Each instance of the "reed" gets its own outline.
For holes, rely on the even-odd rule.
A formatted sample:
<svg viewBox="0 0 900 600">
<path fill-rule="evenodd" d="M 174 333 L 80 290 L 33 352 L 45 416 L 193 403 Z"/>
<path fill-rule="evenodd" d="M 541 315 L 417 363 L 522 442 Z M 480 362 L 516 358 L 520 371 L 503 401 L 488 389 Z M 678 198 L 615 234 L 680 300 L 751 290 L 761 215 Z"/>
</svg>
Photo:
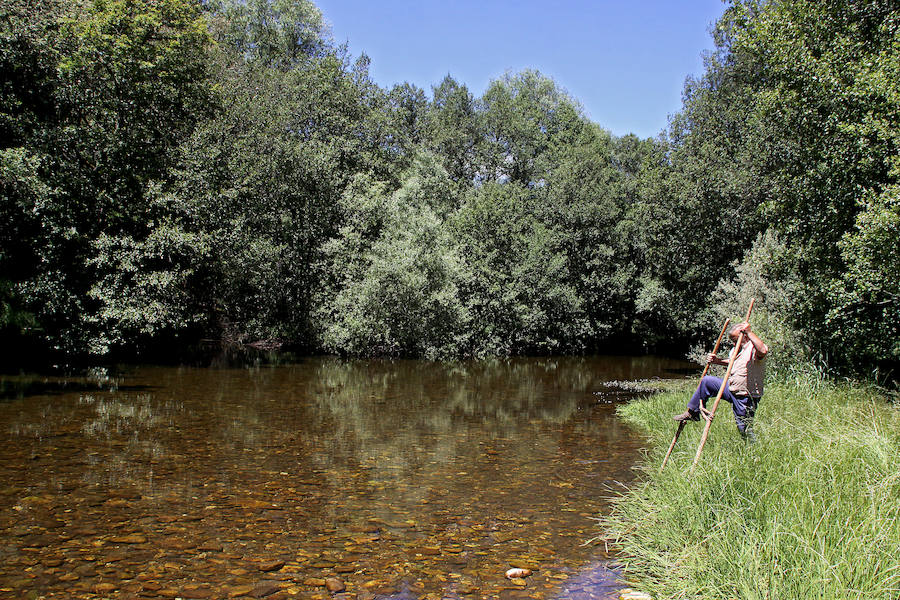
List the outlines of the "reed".
<svg viewBox="0 0 900 600">
<path fill-rule="evenodd" d="M 658 394 L 621 406 L 622 418 L 646 431 L 650 441 L 641 481 L 616 501 L 612 514 L 604 518 L 607 536 L 620 546 L 627 579 L 634 579 L 655 598 L 838 599 L 900 598 L 900 410 L 870 388 L 832 383 L 818 377 L 799 377 L 792 381 L 769 386 L 756 417 L 756 442 L 747 442 L 738 434 L 728 411 L 716 420 L 705 452 L 693 475 L 688 470 L 703 427 L 689 426 L 666 471 L 657 470 L 675 426 L 670 415 L 682 411 L 691 386 L 687 381 L 683 390 Z"/>
</svg>

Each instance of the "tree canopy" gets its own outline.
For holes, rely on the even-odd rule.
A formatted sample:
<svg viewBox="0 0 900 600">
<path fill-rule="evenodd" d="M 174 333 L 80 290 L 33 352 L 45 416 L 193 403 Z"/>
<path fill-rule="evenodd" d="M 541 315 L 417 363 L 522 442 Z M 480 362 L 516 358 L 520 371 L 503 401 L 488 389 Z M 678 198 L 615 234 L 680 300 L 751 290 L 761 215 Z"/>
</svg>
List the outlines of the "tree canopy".
<svg viewBox="0 0 900 600">
<path fill-rule="evenodd" d="M 533 70 L 502 74 L 478 98 L 449 74 L 427 91 L 406 83 L 384 90 L 368 76 L 369 59 L 334 43 L 322 13 L 310 0 L 39 0 L 2 0 L 5 17 L 0 23 L 0 328 L 14 342 L 70 356 L 106 357 L 210 339 L 236 343 L 256 342 L 350 355 L 451 357 L 592 351 L 624 347 L 675 351 L 707 338 L 738 298 L 759 295 L 769 333 L 784 342 L 786 351 L 815 356 L 844 373 L 889 372 L 900 363 L 898 262 L 900 143 L 900 9 L 887 0 L 733 0 L 712 31 L 716 49 L 705 57 L 705 72 L 685 83 L 682 108 L 658 138 L 616 137 L 586 117 L 578 101 L 552 78 Z"/>
</svg>

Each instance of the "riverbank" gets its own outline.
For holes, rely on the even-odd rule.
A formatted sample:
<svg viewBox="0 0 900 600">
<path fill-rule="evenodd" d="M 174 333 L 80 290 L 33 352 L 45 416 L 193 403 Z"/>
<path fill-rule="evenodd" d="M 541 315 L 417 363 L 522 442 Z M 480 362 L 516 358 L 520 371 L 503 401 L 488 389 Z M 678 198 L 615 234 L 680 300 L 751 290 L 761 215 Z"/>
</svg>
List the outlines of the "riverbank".
<svg viewBox="0 0 900 600">
<path fill-rule="evenodd" d="M 618 542 L 628 578 L 657 598 L 821 599 L 896 598 L 900 592 L 900 408 L 871 389 L 809 378 L 769 386 L 756 418 L 756 443 L 748 443 L 737 434 L 729 404 L 721 405 L 696 472 L 688 474 L 702 431 L 702 423 L 689 423 L 664 472 L 658 469 L 676 427 L 670 416 L 681 411 L 694 383 L 688 381 L 676 391 L 669 390 L 620 406 L 619 415 L 648 434 L 649 448 L 644 461 L 643 480 L 620 499 L 606 521 L 604 534 Z"/>
</svg>

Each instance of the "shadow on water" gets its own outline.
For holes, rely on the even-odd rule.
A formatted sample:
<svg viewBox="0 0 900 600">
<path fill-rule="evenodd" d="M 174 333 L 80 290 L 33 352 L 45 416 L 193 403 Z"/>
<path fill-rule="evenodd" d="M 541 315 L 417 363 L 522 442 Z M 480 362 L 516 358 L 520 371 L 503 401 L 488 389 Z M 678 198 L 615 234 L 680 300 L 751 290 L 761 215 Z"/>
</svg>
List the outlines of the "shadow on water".
<svg viewBox="0 0 900 600">
<path fill-rule="evenodd" d="M 133 392 L 148 391 L 153 387 L 145 385 L 122 385 L 117 379 L 107 377 L 99 378 L 87 376 L 81 377 L 18 375 L 4 376 L 0 375 L 0 401 L 19 400 L 34 396 L 44 397 L 78 393 L 95 393 L 105 391 Z"/>
<path fill-rule="evenodd" d="M 104 598 L 159 597 L 261 597 L 277 593 L 308 599 L 341 588 L 357 600 L 457 598 L 608 598 L 617 588 L 616 571 L 600 548 L 583 544 L 597 534 L 595 517 L 608 509 L 609 499 L 634 477 L 631 469 L 644 442 L 615 416 L 615 405 L 630 398 L 609 388 L 608 382 L 660 377 L 684 363 L 647 357 L 577 357 L 442 363 L 419 361 L 308 359 L 296 364 L 255 362 L 237 367 L 137 367 L 122 371 L 98 387 L 96 380 L 17 395 L 0 404 L 0 586 L 21 598 L 31 592 L 48 599 L 101 594 Z M 535 573 L 522 581 L 509 581 L 503 574 L 511 567 L 526 567 Z"/>
</svg>

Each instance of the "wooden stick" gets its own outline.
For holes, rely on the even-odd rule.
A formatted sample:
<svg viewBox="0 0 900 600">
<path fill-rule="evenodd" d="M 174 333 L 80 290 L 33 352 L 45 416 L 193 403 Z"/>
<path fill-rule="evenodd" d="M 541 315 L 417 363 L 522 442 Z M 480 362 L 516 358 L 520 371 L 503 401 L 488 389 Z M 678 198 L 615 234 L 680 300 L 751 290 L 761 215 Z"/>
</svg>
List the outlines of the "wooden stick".
<svg viewBox="0 0 900 600">
<path fill-rule="evenodd" d="M 666 465 L 668 460 L 687 421 L 681 421 L 679 424 L 675 434 L 670 445 L 660 468 L 661 472 Z M 722 339 L 731 319 L 726 318 L 721 331 L 718 337 L 712 352 L 714 355 L 718 352 Z M 700 381 L 697 388 L 699 390 L 703 379 L 707 374 L 711 365 L 708 361 L 700 377 Z"/>
<path fill-rule="evenodd" d="M 740 351 L 745 334 L 742 330 L 733 350 L 719 391 L 716 397 L 706 423 L 696 455 L 691 468 L 691 474 L 694 471 L 708 437 L 711 426 L 719 403 L 722 397 L 733 367 L 735 361 Z M 751 300 L 744 323 L 748 323 L 754 305 L 755 299 Z"/>
</svg>

